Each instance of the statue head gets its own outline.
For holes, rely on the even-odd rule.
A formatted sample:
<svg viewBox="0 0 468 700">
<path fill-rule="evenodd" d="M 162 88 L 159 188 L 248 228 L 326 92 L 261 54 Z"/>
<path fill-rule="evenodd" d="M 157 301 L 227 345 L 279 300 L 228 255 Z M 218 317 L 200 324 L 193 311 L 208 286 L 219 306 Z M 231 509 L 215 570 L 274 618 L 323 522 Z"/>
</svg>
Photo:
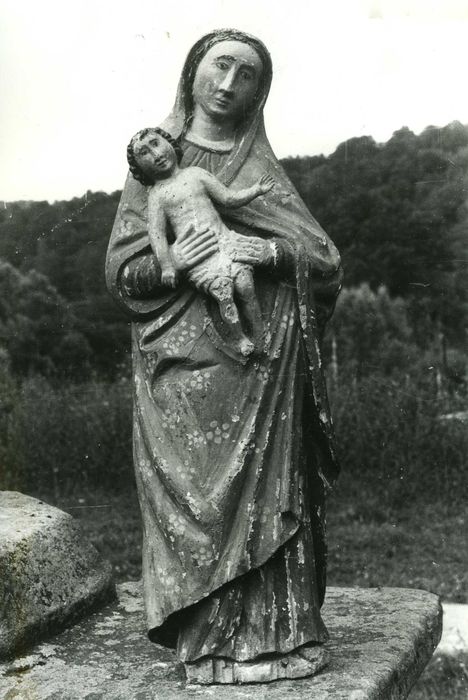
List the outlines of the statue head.
<svg viewBox="0 0 468 700">
<path fill-rule="evenodd" d="M 133 136 L 127 148 L 127 158 L 130 170 L 134 178 L 144 185 L 153 185 L 156 180 L 167 178 L 172 174 L 182 155 L 180 147 L 176 141 L 169 134 L 159 127 L 143 129 Z"/>
<path fill-rule="evenodd" d="M 268 92 L 272 73 L 270 56 L 264 44 L 254 37 L 237 30 L 228 29 L 215 31 L 200 39 L 192 48 L 188 55 L 183 71 L 182 80 L 186 119 L 190 119 L 197 104 L 211 119 L 237 121 L 250 115 Z"/>
</svg>

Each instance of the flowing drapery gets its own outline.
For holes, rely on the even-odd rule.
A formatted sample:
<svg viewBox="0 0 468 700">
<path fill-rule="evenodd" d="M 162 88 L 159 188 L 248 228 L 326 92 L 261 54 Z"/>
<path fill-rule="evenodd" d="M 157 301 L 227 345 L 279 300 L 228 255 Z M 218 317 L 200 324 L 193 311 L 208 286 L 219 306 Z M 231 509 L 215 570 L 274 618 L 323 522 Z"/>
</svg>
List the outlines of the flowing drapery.
<svg viewBox="0 0 468 700">
<path fill-rule="evenodd" d="M 107 260 L 107 277 L 110 290 L 132 315 L 134 378 L 134 461 L 144 529 L 143 580 L 150 637 L 168 644 L 178 642 L 180 658 L 190 662 L 210 654 L 244 660 L 269 652 L 286 653 L 307 642 L 323 642 L 327 635 L 319 611 L 324 592 L 325 552 L 323 529 L 323 496 L 338 474 L 319 348 L 320 333 L 333 308 L 342 278 L 336 249 L 302 202 L 275 157 L 265 135 L 262 113 L 272 71 L 269 66 L 256 108 L 239 131 L 233 152 L 219 155 L 184 140 L 183 168 L 193 164 L 208 169 L 235 190 L 249 186 L 267 172 L 275 177 L 275 189 L 243 208 L 221 212 L 228 227 L 244 235 L 273 239 L 290 258 L 288 272 L 255 269 L 256 290 L 266 327 L 266 346 L 264 354 L 246 359 L 237 355 L 212 301 L 183 282 L 173 291 L 157 285 L 157 261 L 152 268 L 154 286 L 141 295 L 135 287 L 135 271 L 152 264 L 146 221 L 146 189 L 128 176 L 110 242 Z M 186 94 L 188 70 L 185 66 L 174 111 L 162 127 L 183 140 L 187 106 Z"/>
</svg>

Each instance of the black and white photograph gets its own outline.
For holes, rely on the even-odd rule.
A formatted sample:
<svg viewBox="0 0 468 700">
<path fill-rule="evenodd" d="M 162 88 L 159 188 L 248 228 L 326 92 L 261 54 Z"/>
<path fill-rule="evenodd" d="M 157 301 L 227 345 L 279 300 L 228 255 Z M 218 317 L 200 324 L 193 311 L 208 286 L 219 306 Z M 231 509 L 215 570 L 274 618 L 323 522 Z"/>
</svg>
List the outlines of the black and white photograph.
<svg viewBox="0 0 468 700">
<path fill-rule="evenodd" d="M 6 700 L 276 700 L 466 700 L 468 696 L 468 158 L 468 3 L 464 0 L 397 0 L 187 1 L 2 0 L 0 16 L 0 697 Z"/>
</svg>

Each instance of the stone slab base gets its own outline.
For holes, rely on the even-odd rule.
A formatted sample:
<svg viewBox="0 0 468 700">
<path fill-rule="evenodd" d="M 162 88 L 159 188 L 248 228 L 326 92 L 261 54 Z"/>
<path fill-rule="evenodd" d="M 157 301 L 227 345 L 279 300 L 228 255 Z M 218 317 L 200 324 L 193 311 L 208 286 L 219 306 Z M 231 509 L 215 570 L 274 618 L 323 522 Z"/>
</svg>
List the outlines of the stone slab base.
<svg viewBox="0 0 468 700">
<path fill-rule="evenodd" d="M 87 542 L 78 523 L 69 515 L 60 510 L 34 498 L 15 492 L 2 491 L 0 495 L 0 659 L 9 658 L 23 649 L 71 624 L 114 596 L 115 592 L 110 564 L 104 562 L 94 547 Z"/>
<path fill-rule="evenodd" d="M 325 646 L 329 654 L 329 664 L 318 675 L 302 680 L 279 680 L 268 684 L 200 686 L 187 684 L 183 665 L 176 662 L 174 653 L 147 640 L 140 587 L 139 583 L 126 583 L 118 587 L 119 600 L 51 640 L 36 647 L 32 653 L 0 667 L 0 697 L 10 700 L 29 698 L 36 700 L 181 700 L 187 699 L 246 700 L 398 700 L 405 697 L 431 657 L 441 635 L 441 609 L 437 597 L 424 591 L 404 589 L 373 589 L 329 588 L 323 614 L 332 639 Z"/>
</svg>

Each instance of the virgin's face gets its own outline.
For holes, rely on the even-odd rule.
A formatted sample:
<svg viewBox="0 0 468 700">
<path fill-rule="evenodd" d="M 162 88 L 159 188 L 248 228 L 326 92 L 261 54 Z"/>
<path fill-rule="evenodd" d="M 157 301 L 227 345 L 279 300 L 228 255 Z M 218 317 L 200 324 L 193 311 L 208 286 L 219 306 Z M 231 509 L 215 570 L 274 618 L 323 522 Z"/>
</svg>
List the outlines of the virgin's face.
<svg viewBox="0 0 468 700">
<path fill-rule="evenodd" d="M 261 59 L 255 50 L 248 44 L 237 41 L 223 41 L 212 46 L 201 60 L 196 73 L 193 86 L 193 96 L 195 105 L 201 108 L 205 113 L 215 121 L 234 120 L 246 113 L 252 105 L 258 89 L 263 69 Z"/>
</svg>

